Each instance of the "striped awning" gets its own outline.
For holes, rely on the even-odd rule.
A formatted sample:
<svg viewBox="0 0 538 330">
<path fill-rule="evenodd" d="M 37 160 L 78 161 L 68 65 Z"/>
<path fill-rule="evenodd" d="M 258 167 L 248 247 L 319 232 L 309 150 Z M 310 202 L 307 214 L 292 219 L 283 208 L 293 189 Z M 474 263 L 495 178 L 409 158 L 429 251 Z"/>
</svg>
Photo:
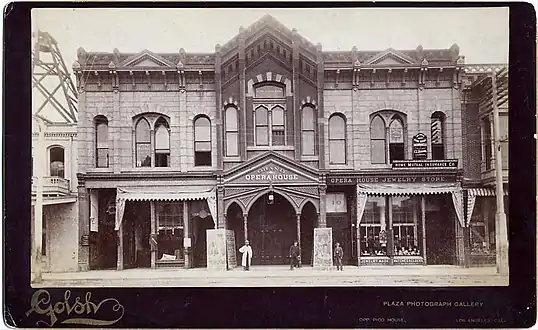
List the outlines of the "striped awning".
<svg viewBox="0 0 538 330">
<path fill-rule="evenodd" d="M 451 193 L 462 188 L 456 183 L 450 183 L 446 184 L 442 183 L 431 183 L 427 184 L 413 183 L 407 184 L 371 184 L 373 185 L 361 184 L 357 184 L 357 192 L 369 195 L 423 195 L 436 194 Z"/>
<path fill-rule="evenodd" d="M 496 190 L 492 188 L 471 188 L 467 189 L 469 197 L 470 196 L 480 196 L 485 197 L 492 196 L 496 196 Z M 505 189 L 504 194 L 505 196 L 509 194 L 508 193 Z"/>
<path fill-rule="evenodd" d="M 119 188 L 117 190 L 117 199 L 121 200 L 138 201 L 172 201 L 195 200 L 201 200 L 205 199 L 212 193 L 213 187 L 204 188 L 194 187 L 161 187 L 157 188 L 150 188 L 146 190 Z"/>
</svg>

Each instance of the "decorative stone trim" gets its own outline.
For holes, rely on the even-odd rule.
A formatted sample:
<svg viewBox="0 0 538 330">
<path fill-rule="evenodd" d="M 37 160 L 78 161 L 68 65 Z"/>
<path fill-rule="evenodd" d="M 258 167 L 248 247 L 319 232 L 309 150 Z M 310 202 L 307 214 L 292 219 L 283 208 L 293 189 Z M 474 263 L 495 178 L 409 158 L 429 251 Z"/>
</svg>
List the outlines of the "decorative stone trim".
<svg viewBox="0 0 538 330">
<path fill-rule="evenodd" d="M 316 106 L 316 101 L 309 96 L 307 96 L 305 100 L 304 98 L 301 102 L 302 106 L 307 105 L 305 104 L 310 104 L 314 106 L 315 108 Z"/>
<path fill-rule="evenodd" d="M 258 74 L 255 79 L 249 79 L 247 83 L 247 96 L 252 97 L 254 96 L 254 91 L 253 84 L 260 83 L 270 81 L 278 82 L 284 84 L 286 89 L 286 96 L 292 96 L 293 94 L 291 90 L 291 80 L 284 76 L 280 74 L 271 72 L 267 72 L 264 74 Z"/>
<path fill-rule="evenodd" d="M 234 98 L 230 96 L 228 99 L 229 100 L 224 100 L 223 105 L 224 108 L 227 108 L 229 106 L 234 106 L 238 109 L 239 109 L 238 105 L 239 103 L 238 101 L 233 99 Z"/>
</svg>

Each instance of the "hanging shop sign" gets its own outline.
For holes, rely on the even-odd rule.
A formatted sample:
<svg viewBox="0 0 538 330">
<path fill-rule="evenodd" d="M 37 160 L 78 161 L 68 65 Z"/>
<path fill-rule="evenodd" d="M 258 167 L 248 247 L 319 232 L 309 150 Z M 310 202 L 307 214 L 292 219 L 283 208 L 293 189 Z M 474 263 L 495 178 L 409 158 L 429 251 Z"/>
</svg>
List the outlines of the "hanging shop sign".
<svg viewBox="0 0 538 330">
<path fill-rule="evenodd" d="M 331 176 L 327 176 L 327 185 L 345 185 L 368 184 L 406 183 L 452 183 L 457 181 L 456 175 L 446 175 L 438 174 L 440 175 L 417 174 L 415 175 L 389 175 L 381 176 L 383 175 L 375 176 L 376 175 L 368 176 L 349 176 L 345 177 Z"/>
<path fill-rule="evenodd" d="M 412 149 L 413 159 L 418 160 L 427 158 L 427 139 L 426 135 L 422 133 L 419 133 L 412 137 L 413 145 Z"/>
<path fill-rule="evenodd" d="M 392 163 L 392 168 L 398 169 L 417 168 L 458 168 L 458 160 L 452 160 L 394 160 Z"/>
<path fill-rule="evenodd" d="M 345 195 L 344 193 L 327 193 L 326 198 L 326 207 L 327 213 L 343 213 L 347 212 L 347 207 Z"/>
</svg>

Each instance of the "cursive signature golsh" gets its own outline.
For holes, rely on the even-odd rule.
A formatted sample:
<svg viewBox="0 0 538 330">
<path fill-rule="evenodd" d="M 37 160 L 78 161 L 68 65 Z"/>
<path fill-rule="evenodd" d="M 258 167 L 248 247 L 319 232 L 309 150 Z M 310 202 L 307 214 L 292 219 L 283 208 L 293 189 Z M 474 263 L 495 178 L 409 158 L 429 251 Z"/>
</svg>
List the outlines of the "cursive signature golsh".
<svg viewBox="0 0 538 330">
<path fill-rule="evenodd" d="M 105 326 L 114 324 L 120 320 L 124 314 L 124 307 L 115 298 L 108 298 L 103 300 L 97 304 L 91 301 L 91 292 L 85 294 L 85 300 L 81 302 L 81 297 L 75 297 L 74 302 L 70 302 L 71 294 L 70 290 L 65 291 L 63 299 L 55 303 L 52 303 L 50 294 L 47 290 L 41 289 L 34 293 L 31 299 L 31 307 L 26 313 L 26 317 L 34 312 L 40 315 L 47 315 L 50 319 L 50 324 L 42 320 L 35 323 L 39 326 L 42 324 L 51 327 L 61 318 L 60 324 L 75 324 L 82 325 Z M 112 310 L 120 315 L 115 320 L 104 320 L 99 318 L 98 312 L 103 304 L 108 302 L 111 306 Z"/>
</svg>

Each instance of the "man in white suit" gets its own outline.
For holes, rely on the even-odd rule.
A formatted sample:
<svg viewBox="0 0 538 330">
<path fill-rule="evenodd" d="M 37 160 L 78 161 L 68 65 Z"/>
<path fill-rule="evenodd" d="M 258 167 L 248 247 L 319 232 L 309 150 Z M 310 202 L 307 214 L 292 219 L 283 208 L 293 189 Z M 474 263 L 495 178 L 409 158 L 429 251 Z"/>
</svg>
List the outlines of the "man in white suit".
<svg viewBox="0 0 538 330">
<path fill-rule="evenodd" d="M 245 271 L 248 271 L 250 266 L 253 252 L 252 253 L 252 248 L 249 244 L 249 240 L 245 240 L 245 245 L 240 248 L 239 250 L 242 254 L 242 267 L 243 265 Z"/>
</svg>

